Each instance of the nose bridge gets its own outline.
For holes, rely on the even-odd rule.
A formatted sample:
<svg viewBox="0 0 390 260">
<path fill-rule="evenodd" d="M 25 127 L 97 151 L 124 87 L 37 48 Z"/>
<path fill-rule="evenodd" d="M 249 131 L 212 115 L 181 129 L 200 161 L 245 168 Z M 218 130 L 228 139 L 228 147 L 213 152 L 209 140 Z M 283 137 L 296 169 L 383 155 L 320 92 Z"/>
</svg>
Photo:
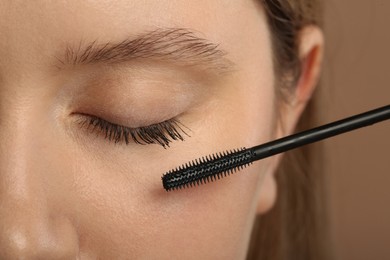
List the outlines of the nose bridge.
<svg viewBox="0 0 390 260">
<path fill-rule="evenodd" d="M 38 136 L 44 125 L 37 126 L 36 122 L 39 116 L 36 112 L 33 105 L 25 99 L 20 99 L 15 95 L 12 102 L 12 97 L 0 96 L 0 180 L 4 189 L 0 189 L 0 194 L 6 189 L 13 193 L 17 193 L 21 195 L 25 192 L 31 192 L 33 188 L 39 190 L 40 181 L 39 172 L 34 170 L 40 163 L 39 156 L 45 151 L 41 149 L 44 144 L 42 144 L 43 139 Z"/>
<path fill-rule="evenodd" d="M 11 101 L 0 96 L 0 142 L 0 259 L 9 259 L 24 258 L 28 259 L 45 258 L 58 259 L 56 257 L 73 256 L 77 253 L 76 233 L 68 219 L 62 216 L 60 212 L 52 208 L 53 204 L 51 200 L 55 189 L 52 182 L 55 178 L 49 175 L 55 175 L 56 166 L 53 160 L 58 154 L 54 153 L 52 147 L 53 138 L 50 134 L 51 123 L 43 109 L 39 107 L 43 102 L 30 102 L 16 98 Z"/>
<path fill-rule="evenodd" d="M 0 197 L 4 198 L 3 192 L 18 194 L 21 196 L 25 193 L 31 192 L 32 186 L 36 186 L 36 184 L 32 185 L 37 176 L 33 176 L 31 166 L 35 156 L 32 152 L 34 151 L 31 137 L 35 134 L 29 130 L 29 121 L 33 119 L 25 116 L 19 116 L 25 114 L 22 107 L 15 109 L 11 106 L 9 106 L 5 110 L 3 105 L 0 113 L 1 117 L 0 130 L 0 180 L 2 184 L 2 189 L 0 189 Z M 35 144 L 39 143 L 35 139 Z"/>
</svg>

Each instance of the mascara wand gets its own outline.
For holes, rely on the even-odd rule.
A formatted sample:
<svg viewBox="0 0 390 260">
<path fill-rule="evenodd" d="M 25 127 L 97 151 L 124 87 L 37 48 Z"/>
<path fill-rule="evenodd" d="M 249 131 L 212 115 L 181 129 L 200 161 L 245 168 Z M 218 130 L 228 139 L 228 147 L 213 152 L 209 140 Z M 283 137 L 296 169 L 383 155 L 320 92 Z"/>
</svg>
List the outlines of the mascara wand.
<svg viewBox="0 0 390 260">
<path fill-rule="evenodd" d="M 223 152 L 196 159 L 168 172 L 162 176 L 162 181 L 164 189 L 168 191 L 191 186 L 198 185 L 221 178 L 245 167 L 251 164 L 255 161 L 281 153 L 308 144 L 363 127 L 367 126 L 390 119 L 390 104 L 364 113 L 353 116 L 302 132 L 285 137 L 257 146 L 250 148 L 241 148 L 237 150 Z"/>
</svg>

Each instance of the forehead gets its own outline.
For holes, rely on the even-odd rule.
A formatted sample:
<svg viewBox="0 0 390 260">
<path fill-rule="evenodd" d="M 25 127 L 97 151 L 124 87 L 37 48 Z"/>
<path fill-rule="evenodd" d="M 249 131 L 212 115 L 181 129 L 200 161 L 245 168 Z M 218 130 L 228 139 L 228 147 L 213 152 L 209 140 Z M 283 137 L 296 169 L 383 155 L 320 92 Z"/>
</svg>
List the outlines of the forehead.
<svg viewBox="0 0 390 260">
<path fill-rule="evenodd" d="M 79 36 L 86 32 L 92 35 L 101 35 L 108 32 L 111 37 L 120 34 L 125 30 L 135 30 L 139 28 L 150 29 L 146 27 L 182 27 L 194 25 L 201 31 L 216 30 L 234 13 L 238 11 L 238 1 L 215 0 L 211 1 L 204 0 L 188 1 L 163 0 L 155 1 L 126 0 L 114 1 L 82 1 L 78 0 L 62 1 L 43 1 L 3 0 L 0 5 L 0 29 L 0 34 L 4 35 L 10 30 L 17 32 L 29 33 L 33 35 L 39 35 L 43 32 L 50 32 L 50 37 Z"/>
<path fill-rule="evenodd" d="M 230 58 L 234 59 L 235 54 L 245 55 L 242 45 L 249 51 L 251 47 L 259 49 L 259 39 L 268 37 L 258 32 L 265 31 L 264 16 L 261 8 L 256 1 L 248 0 L 196 0 L 191 1 L 173 0 L 146 1 L 142 0 L 95 1 L 89 0 L 62 0 L 50 1 L 38 0 L 34 1 L 16 0 L 2 0 L 0 4 L 0 57 L 7 61 L 7 66 L 0 59 L 0 67 L 1 71 L 12 68 L 12 63 L 16 63 L 18 69 L 25 65 L 36 70 L 43 63 L 55 56 L 70 44 L 76 46 L 82 41 L 86 43 L 94 41 L 103 42 L 119 42 L 130 36 L 159 28 L 188 28 L 198 33 L 199 36 L 219 45 L 230 53 Z"/>
</svg>

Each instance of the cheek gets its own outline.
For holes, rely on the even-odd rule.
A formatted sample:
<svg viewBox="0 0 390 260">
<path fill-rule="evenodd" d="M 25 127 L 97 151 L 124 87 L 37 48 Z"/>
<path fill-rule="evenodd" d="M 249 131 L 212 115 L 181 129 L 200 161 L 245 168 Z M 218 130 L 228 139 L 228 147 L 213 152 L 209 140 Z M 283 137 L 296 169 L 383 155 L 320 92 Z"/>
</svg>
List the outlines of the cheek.
<svg viewBox="0 0 390 260">
<path fill-rule="evenodd" d="M 109 250 L 116 249 L 117 254 L 130 254 L 134 257 L 146 258 L 158 255 L 163 259 L 176 258 L 186 256 L 200 259 L 207 251 L 206 256 L 224 257 L 228 259 L 238 252 L 244 250 L 253 219 L 247 216 L 254 216 L 255 208 L 253 196 L 256 192 L 257 186 L 256 180 L 262 171 L 262 164 L 256 164 L 221 180 L 194 188 L 181 190 L 173 192 L 165 192 L 161 186 L 160 175 L 162 166 L 152 162 L 148 166 L 139 166 L 136 173 L 132 168 L 127 170 L 126 177 L 119 168 L 96 167 L 90 162 L 80 161 L 84 167 L 77 167 L 77 174 L 73 182 L 73 194 L 77 194 L 73 201 L 68 202 L 72 207 L 72 214 L 77 220 L 78 231 L 81 237 L 80 246 L 84 252 L 90 250 L 103 255 L 112 256 Z"/>
</svg>

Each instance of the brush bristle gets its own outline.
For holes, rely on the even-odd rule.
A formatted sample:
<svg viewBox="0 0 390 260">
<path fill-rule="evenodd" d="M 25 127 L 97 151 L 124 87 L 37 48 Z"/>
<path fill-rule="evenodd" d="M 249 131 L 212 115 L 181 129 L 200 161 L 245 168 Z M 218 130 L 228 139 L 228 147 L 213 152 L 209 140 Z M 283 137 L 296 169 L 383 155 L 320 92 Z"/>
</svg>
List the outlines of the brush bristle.
<svg viewBox="0 0 390 260">
<path fill-rule="evenodd" d="M 221 178 L 243 168 L 252 163 L 253 152 L 242 147 L 241 149 L 215 154 L 200 158 L 187 163 L 175 169 L 168 172 L 162 176 L 163 187 L 168 191 L 198 185 Z"/>
</svg>

